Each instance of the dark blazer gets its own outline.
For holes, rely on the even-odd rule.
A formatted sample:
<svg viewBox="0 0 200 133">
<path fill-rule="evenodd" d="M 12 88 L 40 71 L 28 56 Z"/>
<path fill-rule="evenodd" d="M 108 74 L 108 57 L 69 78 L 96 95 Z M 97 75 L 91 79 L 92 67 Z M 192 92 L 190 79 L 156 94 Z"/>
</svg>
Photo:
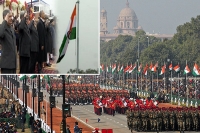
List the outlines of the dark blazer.
<svg viewBox="0 0 200 133">
<path fill-rule="evenodd" d="M 0 40 L 2 47 L 1 59 L 0 64 L 0 68 L 13 69 L 15 69 L 17 65 L 16 66 L 17 60 L 16 62 L 17 58 L 16 53 L 17 53 L 16 46 L 16 40 L 14 32 L 14 29 L 13 28 L 8 26 L 6 21 L 4 20 L 0 26 Z"/>
<path fill-rule="evenodd" d="M 25 18 L 23 18 L 20 23 L 19 26 L 19 55 L 25 57 L 30 57 L 31 43 L 31 38 L 29 29 L 27 23 L 26 25 L 26 21 Z"/>
<path fill-rule="evenodd" d="M 46 62 L 47 55 L 46 52 L 46 43 L 45 45 L 46 41 L 46 30 L 44 22 L 40 19 L 42 18 L 40 18 L 38 24 L 37 23 L 37 28 L 39 39 L 39 57 L 41 58 L 38 58 L 38 62 Z M 41 48 L 43 45 L 44 47 L 44 48 L 42 51 Z"/>
<path fill-rule="evenodd" d="M 51 33 L 50 26 L 49 24 L 47 27 L 46 25 L 46 40 L 47 52 L 52 53 L 52 52 L 53 38 Z"/>
<path fill-rule="evenodd" d="M 29 25 L 29 28 L 32 41 L 31 46 L 31 52 L 39 52 L 39 39 L 38 32 L 35 26 L 34 25 L 34 21 L 32 20 Z"/>
</svg>

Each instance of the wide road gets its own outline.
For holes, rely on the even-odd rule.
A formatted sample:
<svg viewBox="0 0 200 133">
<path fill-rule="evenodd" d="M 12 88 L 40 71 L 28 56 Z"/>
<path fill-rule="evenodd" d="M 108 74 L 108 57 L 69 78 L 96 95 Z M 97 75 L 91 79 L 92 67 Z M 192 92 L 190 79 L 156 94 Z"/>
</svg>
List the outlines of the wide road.
<svg viewBox="0 0 200 133">
<path fill-rule="evenodd" d="M 121 114 L 117 114 L 117 112 L 115 116 L 108 115 L 103 113 L 101 116 L 94 114 L 93 105 L 85 105 L 81 106 L 77 105 L 76 106 L 72 105 L 72 115 L 77 119 L 93 128 L 106 129 L 113 129 L 113 133 L 131 133 L 130 129 L 129 131 L 127 125 L 126 116 Z M 57 107 L 61 109 L 62 107 L 62 97 L 56 97 L 56 102 L 59 102 L 55 104 L 58 106 Z M 164 133 L 181 133 L 176 131 L 174 131 L 176 132 L 170 131 L 166 132 L 161 132 Z M 47 96 L 48 99 L 49 95 L 44 89 L 43 94 Z M 193 132 L 185 131 L 185 133 L 195 133 L 197 132 Z M 100 122 L 98 124 L 98 118 L 100 118 Z M 133 131 L 133 133 L 138 133 L 135 131 Z M 142 133 L 148 133 L 146 132 L 139 132 Z M 86 119 L 88 120 L 86 124 Z M 151 132 L 154 133 L 158 133 L 156 132 Z M 46 100 L 48 100 L 47 98 Z"/>
</svg>

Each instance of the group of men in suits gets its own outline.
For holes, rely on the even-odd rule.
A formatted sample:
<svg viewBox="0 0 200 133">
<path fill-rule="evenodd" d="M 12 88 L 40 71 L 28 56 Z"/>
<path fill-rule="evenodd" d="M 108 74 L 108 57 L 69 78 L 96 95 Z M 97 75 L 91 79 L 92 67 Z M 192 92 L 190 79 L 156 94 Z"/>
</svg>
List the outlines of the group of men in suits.
<svg viewBox="0 0 200 133">
<path fill-rule="evenodd" d="M 13 21 L 13 16 L 11 11 L 7 9 L 3 11 L 3 21 L 1 25 L 0 26 L 0 43 L 2 47 L 1 58 L 0 63 L 1 73 L 4 74 L 16 73 L 17 63 L 17 53 L 19 54 L 20 66 L 20 73 L 35 73 L 35 68 L 37 63 L 38 71 L 38 73 L 42 73 L 42 69 L 46 66 L 51 66 L 50 61 L 49 63 L 50 58 L 53 58 L 53 53 L 55 38 L 54 40 L 55 34 L 55 23 L 54 19 L 49 20 L 47 15 L 45 15 L 44 11 L 40 11 L 39 16 L 39 18 L 35 18 L 32 20 L 29 19 L 29 16 L 26 11 L 20 11 L 19 21 L 17 17 L 15 17 Z M 16 46 L 16 41 L 18 45 L 18 49 Z"/>
</svg>

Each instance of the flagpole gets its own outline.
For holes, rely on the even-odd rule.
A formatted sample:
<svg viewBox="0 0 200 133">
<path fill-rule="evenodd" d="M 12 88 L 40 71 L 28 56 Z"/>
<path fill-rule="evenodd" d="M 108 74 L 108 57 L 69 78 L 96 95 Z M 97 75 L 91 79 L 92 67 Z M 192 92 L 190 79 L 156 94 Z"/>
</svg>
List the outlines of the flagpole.
<svg viewBox="0 0 200 133">
<path fill-rule="evenodd" d="M 164 74 L 164 91 L 166 88 L 166 80 L 165 71 Z M 164 61 L 164 65 L 165 67 L 165 63 Z M 162 73 L 162 69 L 161 67 L 161 71 Z M 160 90 L 159 91 L 160 93 Z"/>
<path fill-rule="evenodd" d="M 187 91 L 186 95 L 187 94 L 187 100 L 186 103 L 188 103 L 187 72 L 186 72 L 186 80 L 185 80 L 185 84 L 186 84 L 186 91 Z M 187 66 L 187 60 L 186 60 L 186 66 Z M 187 104 L 187 105 L 189 105 Z M 189 107 L 187 106 L 187 107 Z"/>
<path fill-rule="evenodd" d="M 196 96 L 197 90 L 196 88 L 197 88 L 196 84 L 197 76 L 195 76 L 195 104 L 196 106 L 197 98 Z"/>
<path fill-rule="evenodd" d="M 79 73 L 79 2 L 80 4 L 79 0 L 77 0 L 76 5 L 77 3 L 77 73 Z"/>
<path fill-rule="evenodd" d="M 179 71 L 178 74 L 178 103 L 177 106 L 179 103 Z"/>
<path fill-rule="evenodd" d="M 171 81 L 170 79 L 171 83 L 171 105 L 172 103 L 172 69 L 170 73 L 171 73 Z M 172 62 L 171 61 L 171 63 L 172 63 Z"/>
</svg>

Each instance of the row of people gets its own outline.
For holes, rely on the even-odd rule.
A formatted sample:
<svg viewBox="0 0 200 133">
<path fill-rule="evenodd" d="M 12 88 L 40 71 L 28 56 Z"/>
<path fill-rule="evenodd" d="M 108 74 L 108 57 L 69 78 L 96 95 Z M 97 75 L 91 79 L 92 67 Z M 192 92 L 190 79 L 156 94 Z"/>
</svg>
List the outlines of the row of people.
<svg viewBox="0 0 200 133">
<path fill-rule="evenodd" d="M 49 55 L 53 53 L 52 51 L 55 47 L 55 43 L 54 39 L 55 33 L 55 22 L 53 19 L 51 20 L 48 19 L 47 15 L 45 15 L 44 11 L 40 11 L 39 18 L 36 18 L 36 16 L 32 21 L 26 11 L 21 11 L 20 14 L 19 18 L 20 22 L 16 17 L 13 24 L 13 20 L 12 11 L 8 9 L 7 9 L 3 11 L 3 19 L 4 19 L 1 25 L 0 26 L 0 43 L 2 47 L 1 60 L 0 64 L 1 72 L 2 73 L 6 74 L 11 73 L 16 73 L 17 63 L 17 52 L 18 52 L 20 59 L 20 73 L 35 73 L 36 63 L 37 61 L 38 63 L 38 73 L 41 73 L 44 66 L 44 62 L 46 62 L 48 67 L 49 65 L 50 67 L 49 60 Z M 16 44 L 17 42 L 17 46 L 16 48 Z M 14 29 L 13 27 L 14 24 Z"/>
<path fill-rule="evenodd" d="M 147 108 L 149 109 L 140 108 L 128 109 L 126 112 L 127 119 L 127 123 L 129 130 L 134 131 L 132 130 L 141 131 L 199 131 L 200 129 L 199 125 L 200 119 L 200 108 L 175 108 L 169 107 L 171 108 Z"/>
</svg>

